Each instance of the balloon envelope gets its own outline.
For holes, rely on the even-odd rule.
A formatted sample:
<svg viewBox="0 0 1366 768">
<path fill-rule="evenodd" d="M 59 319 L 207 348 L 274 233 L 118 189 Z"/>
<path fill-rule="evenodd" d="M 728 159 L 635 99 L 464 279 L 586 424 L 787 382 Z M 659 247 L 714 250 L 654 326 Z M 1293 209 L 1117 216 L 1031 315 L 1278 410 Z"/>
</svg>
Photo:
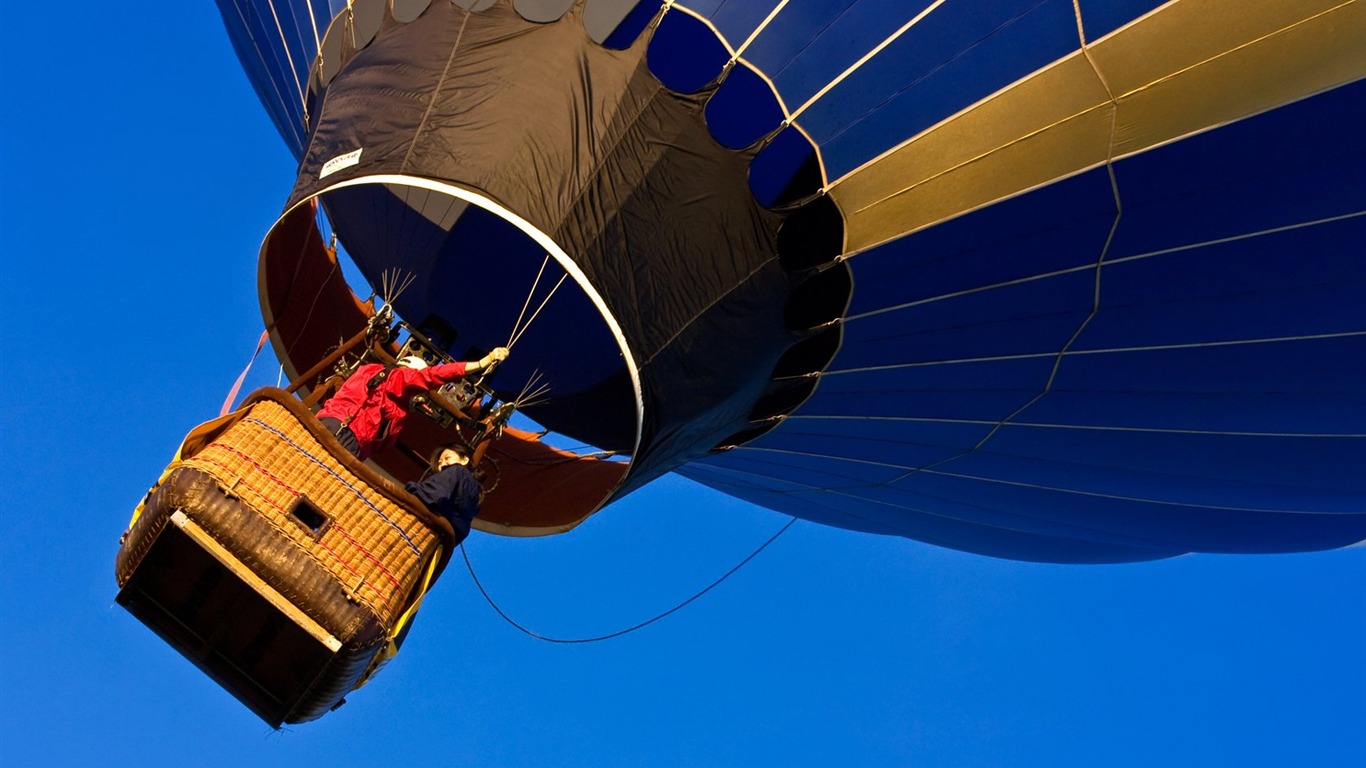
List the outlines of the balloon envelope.
<svg viewBox="0 0 1366 768">
<path fill-rule="evenodd" d="M 561 405 L 542 420 L 598 445 L 635 454 L 622 492 L 668 469 L 780 512 L 834 526 L 897 535 L 997 557 L 1062 562 L 1127 562 L 1192 552 L 1277 552 L 1335 548 L 1366 540 L 1366 183 L 1366 79 L 1366 10 L 1354 3 L 1272 0 L 1238 6 L 1195 0 L 842 1 L 641 4 L 602 2 L 364 2 L 219 0 L 237 55 L 303 170 L 291 204 L 318 194 L 348 249 L 370 278 L 395 265 L 423 275 L 402 314 L 412 320 L 473 307 L 459 326 L 465 340 L 502 341 L 469 316 L 508 310 L 509 298 L 460 295 L 461 280 L 482 262 L 458 260 L 459 248 L 501 252 L 523 294 L 548 244 L 495 233 L 524 221 L 565 254 L 559 266 L 583 290 L 558 296 L 521 360 L 554 372 Z M 325 163 L 344 156 L 325 115 L 375 73 L 401 72 L 389 46 L 404 35 L 433 41 L 432 105 L 525 88 L 548 94 L 500 122 L 449 127 L 447 158 L 477 144 L 480 158 L 504 157 L 484 174 L 431 164 L 425 174 L 476 212 L 450 217 L 422 265 L 413 236 L 444 220 L 404 187 L 332 188 L 321 177 Z M 535 123 L 588 116 L 602 124 L 639 89 L 678 126 L 694 110 L 710 141 L 677 139 L 674 154 L 652 154 L 666 133 L 644 131 L 639 151 L 611 147 L 616 168 L 640 159 L 639 180 L 610 205 L 625 237 L 611 247 L 537 212 L 559 193 L 577 205 L 593 185 L 536 140 Z M 722 285 L 693 304 L 641 299 L 618 278 L 663 253 L 695 270 L 681 283 L 696 286 L 714 272 L 742 285 L 742 260 L 719 272 L 695 254 L 742 250 L 753 241 L 756 265 L 782 262 L 763 298 L 721 305 L 724 316 L 681 346 L 671 335 L 648 347 L 653 322 L 704 311 L 732 293 Z M 757 203 L 727 197 L 702 227 L 658 225 L 736 183 L 741 177 Z M 517 30 L 484 47 L 437 34 L 438 18 L 476 28 L 495 16 Z M 692 371 L 736 348 L 734 380 L 692 405 L 722 373 Z M 402 248 L 376 222 L 410 221 Z M 366 159 L 333 179 L 380 169 Z M 715 151 L 715 165 L 682 162 Z M 565 24 L 593 35 L 556 35 Z M 659 82 L 637 85 L 643 66 Z M 402 91 L 400 73 L 381 90 Z M 527 42 L 556 39 L 554 52 Z"/>
</svg>

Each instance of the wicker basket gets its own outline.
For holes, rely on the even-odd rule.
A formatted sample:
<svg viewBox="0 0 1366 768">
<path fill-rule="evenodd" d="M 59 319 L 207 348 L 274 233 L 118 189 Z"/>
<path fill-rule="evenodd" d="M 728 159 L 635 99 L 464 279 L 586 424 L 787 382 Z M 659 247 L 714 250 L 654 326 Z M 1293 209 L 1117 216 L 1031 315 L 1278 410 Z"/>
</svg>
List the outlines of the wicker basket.
<svg viewBox="0 0 1366 768">
<path fill-rule="evenodd" d="M 379 660 L 393 654 L 405 619 L 448 559 L 454 539 L 450 525 L 397 485 L 371 471 L 343 449 L 296 399 L 276 389 L 255 392 L 240 411 L 192 431 L 177 457 L 137 511 L 115 562 L 121 603 L 271 724 L 310 720 L 335 707 Z"/>
</svg>

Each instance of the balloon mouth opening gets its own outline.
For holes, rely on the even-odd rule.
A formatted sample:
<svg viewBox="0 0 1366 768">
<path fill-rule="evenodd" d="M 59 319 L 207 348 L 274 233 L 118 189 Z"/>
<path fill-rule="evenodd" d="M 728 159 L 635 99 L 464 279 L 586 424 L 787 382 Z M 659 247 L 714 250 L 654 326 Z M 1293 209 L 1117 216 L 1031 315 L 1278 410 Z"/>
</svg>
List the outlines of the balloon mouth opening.
<svg viewBox="0 0 1366 768">
<path fill-rule="evenodd" d="M 346 339 L 353 338 L 384 303 L 389 303 L 397 317 L 455 360 L 473 360 L 502 345 L 512 353 L 484 382 L 504 401 L 518 404 L 511 425 L 524 440 L 543 444 L 554 455 L 528 457 L 526 446 L 511 445 L 512 461 L 573 464 L 596 479 L 573 490 L 579 497 L 535 506 L 555 510 L 551 524 L 521 524 L 526 513 L 513 509 L 493 531 L 530 536 L 569 529 L 607 502 L 626 474 L 640 439 L 643 410 L 639 373 L 616 321 L 580 270 L 549 237 L 477 192 L 415 177 L 380 176 L 345 180 L 293 205 L 273 226 L 262 244 L 258 281 L 263 316 L 286 376 L 293 380 L 329 356 Z M 496 508 L 483 517 L 496 521 L 501 516 Z M 498 506 L 492 494 L 485 507 Z"/>
<path fill-rule="evenodd" d="M 497 346 L 509 347 L 513 354 L 488 381 L 498 394 L 543 427 L 597 449 L 630 455 L 639 444 L 643 406 L 639 374 L 619 324 L 584 274 L 551 237 L 492 200 L 469 189 L 415 177 L 383 176 L 349 180 L 318 193 L 320 206 L 376 302 L 390 302 L 397 315 L 456 360 L 476 359 Z M 592 411 L 580 401 L 592 400 Z"/>
</svg>

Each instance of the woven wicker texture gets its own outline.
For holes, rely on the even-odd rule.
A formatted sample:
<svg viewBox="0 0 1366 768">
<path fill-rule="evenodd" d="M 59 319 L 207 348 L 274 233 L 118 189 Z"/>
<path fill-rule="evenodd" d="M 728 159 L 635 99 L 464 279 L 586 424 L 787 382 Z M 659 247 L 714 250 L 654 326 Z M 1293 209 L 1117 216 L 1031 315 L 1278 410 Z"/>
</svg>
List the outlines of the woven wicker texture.
<svg viewBox="0 0 1366 768">
<path fill-rule="evenodd" d="M 373 490 L 340 463 L 280 404 L 264 399 L 253 404 L 246 415 L 182 463 L 213 476 L 230 493 L 255 508 L 272 527 L 329 572 L 355 600 L 367 606 L 386 626 L 393 625 L 421 574 L 421 566 L 439 543 L 438 536 L 414 514 L 384 495 Z M 290 511 L 301 495 L 331 519 L 316 533 Z"/>
</svg>

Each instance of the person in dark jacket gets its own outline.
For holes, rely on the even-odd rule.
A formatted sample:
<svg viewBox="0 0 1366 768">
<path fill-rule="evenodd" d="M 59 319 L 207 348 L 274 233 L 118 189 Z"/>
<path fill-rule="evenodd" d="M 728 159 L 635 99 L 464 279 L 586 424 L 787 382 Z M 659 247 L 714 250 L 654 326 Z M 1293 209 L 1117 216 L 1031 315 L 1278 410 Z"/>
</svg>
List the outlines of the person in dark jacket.
<svg viewBox="0 0 1366 768">
<path fill-rule="evenodd" d="M 434 471 L 420 481 L 407 483 L 406 488 L 430 509 L 448 520 L 455 532 L 455 545 L 459 544 L 468 536 L 473 519 L 478 515 L 483 490 L 469 467 L 471 452 L 467 447 L 457 444 L 439 450 L 434 463 Z"/>
</svg>

